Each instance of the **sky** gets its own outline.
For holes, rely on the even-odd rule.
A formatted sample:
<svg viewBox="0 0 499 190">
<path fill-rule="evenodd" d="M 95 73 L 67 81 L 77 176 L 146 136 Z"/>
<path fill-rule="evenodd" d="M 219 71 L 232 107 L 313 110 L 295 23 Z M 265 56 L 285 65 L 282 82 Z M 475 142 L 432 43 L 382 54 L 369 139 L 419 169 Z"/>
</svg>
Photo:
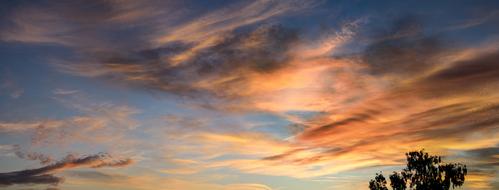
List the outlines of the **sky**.
<svg viewBox="0 0 499 190">
<path fill-rule="evenodd" d="M 468 172 L 463 190 L 499 189 L 499 1 L 402 1 L 248 0 L 171 0 L 78 0 L 66 1 L 20 0 L 0 2 L 0 189 L 81 190 L 302 190 L 349 190 L 368 189 L 368 181 L 378 173 L 388 174 L 405 167 L 405 152 L 423 149 L 431 154 L 443 156 L 444 162 L 456 162 L 468 165 Z"/>
</svg>

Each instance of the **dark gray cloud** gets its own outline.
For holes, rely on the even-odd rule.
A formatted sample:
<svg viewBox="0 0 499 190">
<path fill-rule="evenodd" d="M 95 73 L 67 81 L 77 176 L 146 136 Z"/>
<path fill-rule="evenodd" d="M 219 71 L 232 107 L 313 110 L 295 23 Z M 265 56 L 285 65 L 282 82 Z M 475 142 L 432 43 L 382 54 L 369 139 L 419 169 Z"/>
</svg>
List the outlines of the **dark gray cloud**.
<svg viewBox="0 0 499 190">
<path fill-rule="evenodd" d="M 482 83 L 492 82 L 496 82 L 499 78 L 499 53 L 498 51 L 490 53 L 484 53 L 467 60 L 461 61 L 454 63 L 451 67 L 447 68 L 433 74 L 426 78 L 426 82 L 430 83 L 429 82 L 441 84 L 457 83 L 462 84 L 468 84 L 463 87 L 468 87 L 469 85 L 474 86 L 478 85 Z"/>
<path fill-rule="evenodd" d="M 497 158 L 499 155 L 499 147 L 495 146 L 491 147 L 480 148 L 463 151 L 458 152 L 455 157 L 465 158 L 464 159 L 468 166 L 469 170 L 469 175 L 478 176 L 486 180 L 481 182 L 487 184 L 483 189 L 487 188 L 490 189 L 497 189 L 499 186 L 499 180 L 497 177 L 497 170 L 499 167 L 499 161 Z"/>
<path fill-rule="evenodd" d="M 34 160 L 39 161 L 40 164 L 45 165 L 49 164 L 54 161 L 53 160 L 50 156 L 45 155 L 41 153 L 33 152 L 27 152 L 27 153 L 20 151 L 16 151 L 15 154 L 20 158 L 30 160 Z"/>
<path fill-rule="evenodd" d="M 99 154 L 80 157 L 76 159 L 74 155 L 69 155 L 60 161 L 53 164 L 38 168 L 34 169 L 29 169 L 23 170 L 4 173 L 0 173 L 0 185 L 8 186 L 18 184 L 49 184 L 56 185 L 63 182 L 63 178 L 55 176 L 54 174 L 63 170 L 72 168 L 81 167 L 99 168 L 102 167 L 122 167 L 131 164 L 132 160 L 128 159 L 124 160 L 112 160 L 110 155 L 103 153 L 99 153 Z"/>
<path fill-rule="evenodd" d="M 414 16 L 401 17 L 394 21 L 392 25 L 387 28 L 375 28 L 368 30 L 370 35 L 369 39 L 370 43 L 362 54 L 363 61 L 368 64 L 370 73 L 378 75 L 389 74 L 404 75 L 409 76 L 423 71 L 436 63 L 435 58 L 449 49 L 443 45 L 441 37 L 433 36 L 424 32 L 424 25 L 421 20 Z"/>
<path fill-rule="evenodd" d="M 394 91 L 394 95 L 406 96 L 406 94 L 415 93 L 423 97 L 430 98 L 480 92 L 487 88 L 497 85 L 499 73 L 499 67 L 497 61 L 499 57 L 499 52 L 495 49 L 472 53 L 473 55 L 468 58 L 457 61 L 450 61 L 449 57 L 453 56 L 464 49 L 459 44 L 460 40 L 453 37 L 445 37 L 437 31 L 431 31 L 418 17 L 412 16 L 406 16 L 398 19 L 388 28 L 373 27 L 367 30 L 369 34 L 369 43 L 363 52 L 360 53 L 363 63 L 368 65 L 368 73 L 379 76 L 386 76 L 395 77 L 394 85 L 401 88 Z M 419 78 L 408 86 L 400 86 L 397 80 L 409 80 Z"/>
<path fill-rule="evenodd" d="M 317 135 L 321 135 L 326 134 L 339 128 L 350 125 L 354 123 L 364 123 L 370 120 L 375 118 L 376 116 L 377 115 L 381 113 L 381 111 L 375 110 L 365 110 L 365 112 L 363 113 L 356 113 L 347 118 L 339 120 L 329 124 L 321 126 L 312 130 L 307 131 L 303 136 L 304 138 L 308 138 Z"/>
<path fill-rule="evenodd" d="M 245 85 L 247 74 L 252 72 L 268 74 L 287 66 L 291 57 L 288 52 L 292 45 L 300 39 L 296 30 L 279 25 L 268 25 L 257 28 L 227 32 L 224 38 L 218 40 L 210 46 L 198 51 L 191 57 L 181 62 L 176 66 L 172 66 L 171 59 L 175 56 L 192 51 L 196 44 L 189 44 L 181 42 L 172 42 L 158 48 L 133 51 L 107 51 L 91 52 L 91 56 L 83 55 L 86 59 L 75 61 L 78 63 L 62 66 L 63 70 L 82 75 L 86 75 L 97 70 L 103 71 L 96 76 L 109 80 L 134 85 L 140 88 L 170 92 L 170 93 L 187 95 L 195 93 L 222 96 L 231 96 L 220 89 L 234 89 Z M 211 80 L 215 81 L 225 76 L 235 76 L 230 80 L 202 89 L 195 84 Z M 89 62 L 94 63 L 90 65 L 84 65 Z M 91 57 L 93 60 L 84 60 Z"/>
<path fill-rule="evenodd" d="M 43 154 L 38 152 L 34 152 L 22 150 L 20 146 L 18 145 L 13 145 L 13 149 L 12 150 L 17 157 L 23 159 L 35 161 L 40 161 L 38 162 L 42 165 L 46 165 L 51 163 L 54 161 L 52 157 L 48 155 Z"/>
<path fill-rule="evenodd" d="M 495 167 L 499 167 L 499 161 L 497 158 L 499 155 L 499 147 L 495 146 L 497 147 L 490 147 L 475 149 L 464 151 L 462 155 L 468 158 L 472 158 L 473 161 L 477 162 L 477 163 L 472 164 L 478 168 L 487 169 L 491 169 Z"/>
<path fill-rule="evenodd" d="M 281 160 L 289 156 L 304 150 L 307 150 L 302 148 L 300 149 L 296 149 L 285 152 L 286 153 L 271 156 L 262 158 L 264 160 L 271 160 L 269 161 L 276 160 Z"/>
<path fill-rule="evenodd" d="M 499 112 L 498 105 L 491 105 L 477 108 L 476 104 L 474 107 L 468 107 L 467 109 L 450 111 L 445 113 L 433 114 L 418 118 L 417 120 L 422 120 L 421 125 L 417 130 L 414 130 L 414 135 L 419 136 L 422 138 L 429 139 L 451 137 L 456 138 L 466 136 L 466 133 L 481 132 L 493 132 L 494 128 L 499 124 Z M 413 123 L 418 122 L 412 118 L 411 118 Z"/>
<path fill-rule="evenodd" d="M 220 74 L 227 74 L 242 69 L 248 69 L 260 72 L 271 72 L 285 66 L 288 62 L 290 58 L 287 53 L 291 45 L 298 40 L 298 31 L 284 27 L 280 25 L 261 26 L 255 30 L 231 34 L 226 38 L 215 45 L 202 51 L 193 58 L 192 62 L 200 75 L 213 73 Z"/>
</svg>

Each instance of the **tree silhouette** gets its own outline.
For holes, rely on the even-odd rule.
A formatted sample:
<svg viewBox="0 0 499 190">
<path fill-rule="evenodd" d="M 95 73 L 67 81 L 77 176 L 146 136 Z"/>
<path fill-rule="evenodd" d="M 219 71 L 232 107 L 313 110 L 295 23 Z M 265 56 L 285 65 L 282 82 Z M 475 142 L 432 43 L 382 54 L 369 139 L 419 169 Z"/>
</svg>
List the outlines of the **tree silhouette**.
<svg viewBox="0 0 499 190">
<path fill-rule="evenodd" d="M 381 174 L 376 173 L 376 175 L 375 179 L 370 181 L 369 186 L 370 189 L 379 190 L 388 190 L 388 188 L 386 186 L 387 183 L 385 177 Z"/>
<path fill-rule="evenodd" d="M 452 163 L 448 164 L 442 163 L 440 156 L 432 156 L 422 150 L 421 151 L 417 151 L 406 153 L 407 161 L 407 167 L 400 172 L 393 172 L 393 174 L 389 176 L 391 186 L 393 190 L 406 190 L 409 183 L 409 189 L 418 190 L 449 190 L 451 186 L 453 188 L 462 186 L 465 180 L 465 176 L 467 172 L 466 166 L 459 163 Z M 389 190 L 386 186 L 387 182 L 383 175 L 377 173 L 375 179 L 372 179 L 369 183 L 370 190 Z"/>
</svg>

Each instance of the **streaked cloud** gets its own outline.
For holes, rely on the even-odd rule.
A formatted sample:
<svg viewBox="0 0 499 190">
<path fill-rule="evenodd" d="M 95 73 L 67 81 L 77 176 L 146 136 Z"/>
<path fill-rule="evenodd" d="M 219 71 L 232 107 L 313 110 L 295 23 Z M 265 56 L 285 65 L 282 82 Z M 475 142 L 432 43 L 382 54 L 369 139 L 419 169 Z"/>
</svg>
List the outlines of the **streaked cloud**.
<svg viewBox="0 0 499 190">
<path fill-rule="evenodd" d="M 38 162 L 42 165 L 46 165 L 49 164 L 53 162 L 53 158 L 47 155 L 41 154 L 43 153 L 33 152 L 27 152 L 20 150 L 19 146 L 15 146 L 15 155 L 20 158 L 23 159 L 31 160 L 36 161 L 40 161 Z"/>
<path fill-rule="evenodd" d="M 67 156 L 62 160 L 50 165 L 46 166 L 40 168 L 17 171 L 5 173 L 0 173 L 0 184 L 5 186 L 17 184 L 49 184 L 56 185 L 62 182 L 62 178 L 54 176 L 52 173 L 61 171 L 73 168 L 82 167 L 96 168 L 105 167 L 122 167 L 131 164 L 132 160 L 128 159 L 115 161 L 111 159 L 110 155 L 102 153 L 94 155 L 84 156 L 80 158 L 76 158 L 72 155 Z"/>
<path fill-rule="evenodd" d="M 78 139 L 84 141 L 93 142 L 97 141 L 101 142 L 110 141 L 120 137 L 119 133 L 136 127 L 139 124 L 131 117 L 138 112 L 135 109 L 124 106 L 116 106 L 109 104 L 97 104 L 92 106 L 84 105 L 80 105 L 76 103 L 77 108 L 84 113 L 83 115 L 70 117 L 63 119 L 43 119 L 36 121 L 0 122 L 0 132 L 5 133 L 32 133 L 32 144 L 53 144 L 62 143 L 66 140 L 74 141 Z M 115 136 L 109 136 L 109 134 L 115 134 Z"/>
<path fill-rule="evenodd" d="M 69 95 L 74 94 L 80 92 L 77 90 L 73 90 L 61 89 L 57 88 L 59 89 L 56 89 L 52 92 L 56 95 Z"/>
</svg>

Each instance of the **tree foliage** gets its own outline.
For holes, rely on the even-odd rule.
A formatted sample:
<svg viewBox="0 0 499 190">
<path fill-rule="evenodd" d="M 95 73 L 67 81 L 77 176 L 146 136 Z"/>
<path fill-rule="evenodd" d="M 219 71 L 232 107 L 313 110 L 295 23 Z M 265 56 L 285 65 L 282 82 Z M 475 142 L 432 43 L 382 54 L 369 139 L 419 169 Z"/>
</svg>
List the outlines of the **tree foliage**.
<svg viewBox="0 0 499 190">
<path fill-rule="evenodd" d="M 441 156 L 432 156 L 422 150 L 421 151 L 417 151 L 406 153 L 407 165 L 401 172 L 394 172 L 389 177 L 391 186 L 393 190 L 406 190 L 407 188 L 415 190 L 449 190 L 451 186 L 453 188 L 462 186 L 464 183 L 467 170 L 465 165 L 458 163 L 448 163 L 450 164 L 442 163 Z M 372 190 L 389 190 L 386 186 L 387 182 L 383 175 L 377 173 L 375 178 L 369 182 L 369 188 Z"/>
<path fill-rule="evenodd" d="M 375 179 L 371 180 L 369 184 L 369 188 L 371 189 L 380 190 L 388 190 L 388 188 L 386 186 L 387 183 L 385 178 L 382 174 L 378 174 L 377 172 Z"/>
</svg>

